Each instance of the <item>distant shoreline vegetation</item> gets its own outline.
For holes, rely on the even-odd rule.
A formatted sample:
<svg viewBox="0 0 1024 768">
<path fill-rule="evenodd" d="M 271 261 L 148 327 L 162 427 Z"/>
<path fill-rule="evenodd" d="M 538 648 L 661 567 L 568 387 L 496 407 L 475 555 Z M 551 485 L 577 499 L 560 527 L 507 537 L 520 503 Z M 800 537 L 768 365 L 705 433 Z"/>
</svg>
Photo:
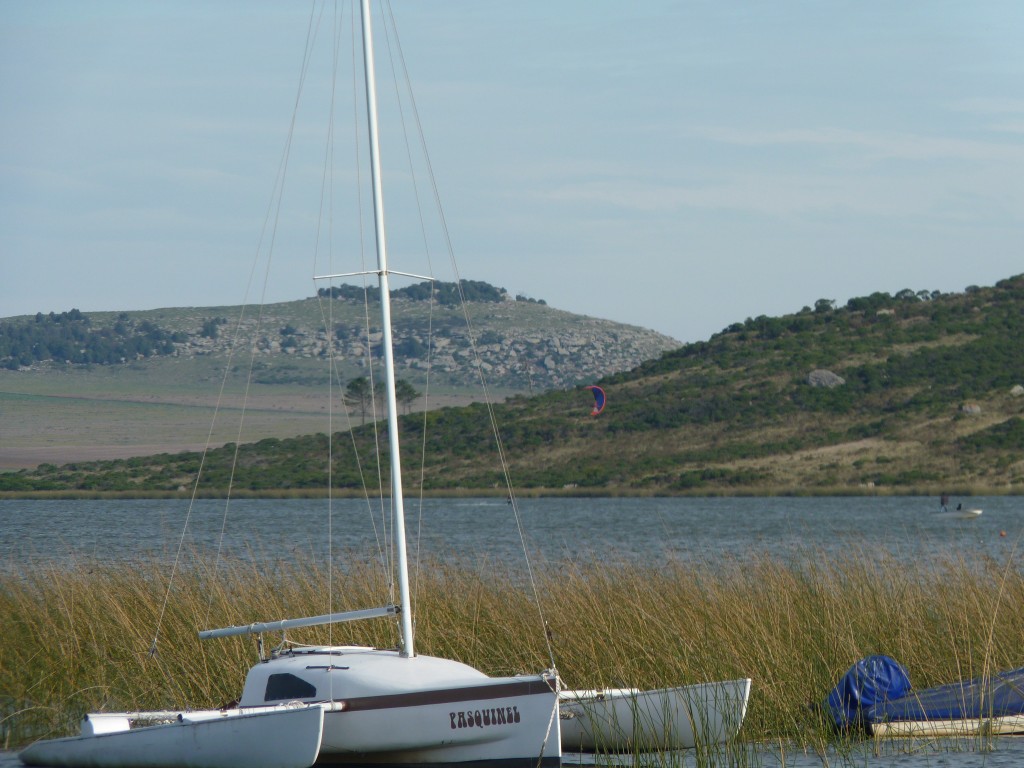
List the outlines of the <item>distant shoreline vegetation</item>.
<svg viewBox="0 0 1024 768">
<path fill-rule="evenodd" d="M 37 314 L 27 322 L 0 322 L 0 366 L 13 370 L 38 362 L 47 361 L 75 364 L 115 364 L 143 357 L 173 354 L 174 344 L 187 341 L 187 334 L 167 331 L 148 321 L 136 322 L 126 313 L 120 313 L 112 326 L 94 327 L 90 317 L 76 309 L 61 313 Z"/>
</svg>

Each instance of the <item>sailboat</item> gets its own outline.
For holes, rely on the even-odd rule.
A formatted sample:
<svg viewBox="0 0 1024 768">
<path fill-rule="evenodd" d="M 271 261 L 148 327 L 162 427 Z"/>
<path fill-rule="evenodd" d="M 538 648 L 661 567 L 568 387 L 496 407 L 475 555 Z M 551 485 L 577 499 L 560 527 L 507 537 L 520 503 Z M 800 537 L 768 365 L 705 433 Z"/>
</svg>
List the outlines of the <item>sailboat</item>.
<svg viewBox="0 0 1024 768">
<path fill-rule="evenodd" d="M 506 768 L 561 765 L 558 673 L 552 670 L 530 675 L 493 677 L 458 661 L 417 654 L 414 644 L 393 357 L 388 264 L 381 182 L 373 44 L 369 0 L 361 0 L 361 31 L 370 151 L 378 279 L 380 292 L 394 540 L 400 603 L 373 608 L 200 631 L 200 639 L 210 639 L 385 617 L 398 620 L 400 639 L 397 649 L 352 646 L 283 646 L 250 668 L 237 706 L 217 710 L 101 713 L 86 715 L 79 736 L 35 742 L 19 754 L 25 765 L 106 768 L 302 768 L 317 763 L 343 764 L 500 766 Z"/>
</svg>

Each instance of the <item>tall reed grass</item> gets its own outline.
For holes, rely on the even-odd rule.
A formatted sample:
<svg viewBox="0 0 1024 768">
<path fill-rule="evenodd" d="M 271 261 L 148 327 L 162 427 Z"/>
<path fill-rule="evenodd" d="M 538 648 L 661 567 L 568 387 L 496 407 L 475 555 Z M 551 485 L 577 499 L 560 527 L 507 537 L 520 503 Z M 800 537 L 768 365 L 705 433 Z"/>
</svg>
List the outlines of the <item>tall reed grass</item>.
<svg viewBox="0 0 1024 768">
<path fill-rule="evenodd" d="M 535 569 L 543 622 L 523 574 L 488 563 L 428 563 L 415 570 L 417 652 L 459 659 L 493 674 L 540 670 L 554 661 L 568 687 L 661 686 L 751 676 L 752 698 L 740 737 L 747 742 L 779 742 L 809 749 L 835 748 L 837 740 L 813 709 L 855 659 L 874 653 L 887 653 L 906 665 L 916 688 L 1024 665 L 1024 573 L 1016 562 L 948 560 L 906 564 L 886 555 L 853 554 L 836 560 L 811 552 L 794 560 L 762 559 L 699 563 L 677 560 L 642 565 L 571 561 L 545 563 Z M 214 570 L 202 552 L 179 570 L 168 594 L 168 567 L 157 560 L 114 566 L 82 561 L 0 572 L 0 698 L 3 745 L 9 748 L 39 736 L 75 732 L 81 715 L 89 710 L 217 706 L 236 698 L 257 652 L 252 637 L 199 641 L 195 630 L 383 604 L 390 586 L 377 564 L 347 556 L 329 575 L 321 567 L 294 559 L 259 568 L 255 561 L 233 560 Z M 398 635 L 390 622 L 380 620 L 291 631 L 289 641 L 394 646 Z M 148 653 L 159 625 L 155 656 Z"/>
</svg>

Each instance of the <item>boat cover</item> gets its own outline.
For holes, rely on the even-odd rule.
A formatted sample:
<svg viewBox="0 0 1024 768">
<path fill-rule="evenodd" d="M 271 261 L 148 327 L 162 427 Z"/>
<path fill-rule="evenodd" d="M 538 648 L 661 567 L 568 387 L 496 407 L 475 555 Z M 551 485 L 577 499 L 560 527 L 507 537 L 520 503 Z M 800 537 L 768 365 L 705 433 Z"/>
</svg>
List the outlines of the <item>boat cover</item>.
<svg viewBox="0 0 1024 768">
<path fill-rule="evenodd" d="M 824 704 L 838 728 L 862 727 L 870 733 L 871 724 L 885 722 L 951 720 L 1000 717 L 1024 714 L 1024 667 L 977 678 L 920 690 L 912 690 L 906 670 L 889 656 L 875 655 L 857 661 L 843 676 Z"/>
<path fill-rule="evenodd" d="M 867 728 L 866 714 L 872 707 L 890 700 L 898 700 L 910 691 L 911 685 L 907 671 L 892 658 L 884 655 L 872 655 L 856 662 L 842 677 L 826 699 L 824 707 L 830 714 L 836 726 L 844 730 L 858 727 Z"/>
<path fill-rule="evenodd" d="M 938 720 L 955 720 L 971 718 L 990 718 L 1024 714 L 1024 667 L 966 681 L 957 682 L 918 691 L 911 691 L 908 695 L 877 702 L 867 709 L 865 718 L 871 722 Z"/>
</svg>

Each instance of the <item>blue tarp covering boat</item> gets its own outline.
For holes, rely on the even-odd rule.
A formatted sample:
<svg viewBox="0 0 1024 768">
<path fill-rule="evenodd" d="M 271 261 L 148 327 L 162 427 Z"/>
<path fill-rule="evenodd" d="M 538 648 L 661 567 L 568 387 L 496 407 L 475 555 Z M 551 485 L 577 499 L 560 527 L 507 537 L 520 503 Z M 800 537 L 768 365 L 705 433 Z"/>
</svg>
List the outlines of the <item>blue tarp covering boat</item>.
<svg viewBox="0 0 1024 768">
<path fill-rule="evenodd" d="M 844 730 L 852 728 L 864 728 L 868 727 L 867 712 L 877 704 L 890 700 L 897 700 L 912 690 L 909 677 L 905 669 L 893 659 L 884 655 L 873 655 L 857 661 L 842 677 L 826 699 L 825 706 L 837 727 Z"/>
<path fill-rule="evenodd" d="M 992 733 L 1024 733 L 1024 667 L 922 690 L 912 690 L 906 670 L 890 657 L 878 655 L 865 658 L 855 663 L 830 693 L 825 705 L 837 726 L 844 729 L 860 727 L 877 736 L 918 735 L 967 735 L 984 731 Z"/>
</svg>

